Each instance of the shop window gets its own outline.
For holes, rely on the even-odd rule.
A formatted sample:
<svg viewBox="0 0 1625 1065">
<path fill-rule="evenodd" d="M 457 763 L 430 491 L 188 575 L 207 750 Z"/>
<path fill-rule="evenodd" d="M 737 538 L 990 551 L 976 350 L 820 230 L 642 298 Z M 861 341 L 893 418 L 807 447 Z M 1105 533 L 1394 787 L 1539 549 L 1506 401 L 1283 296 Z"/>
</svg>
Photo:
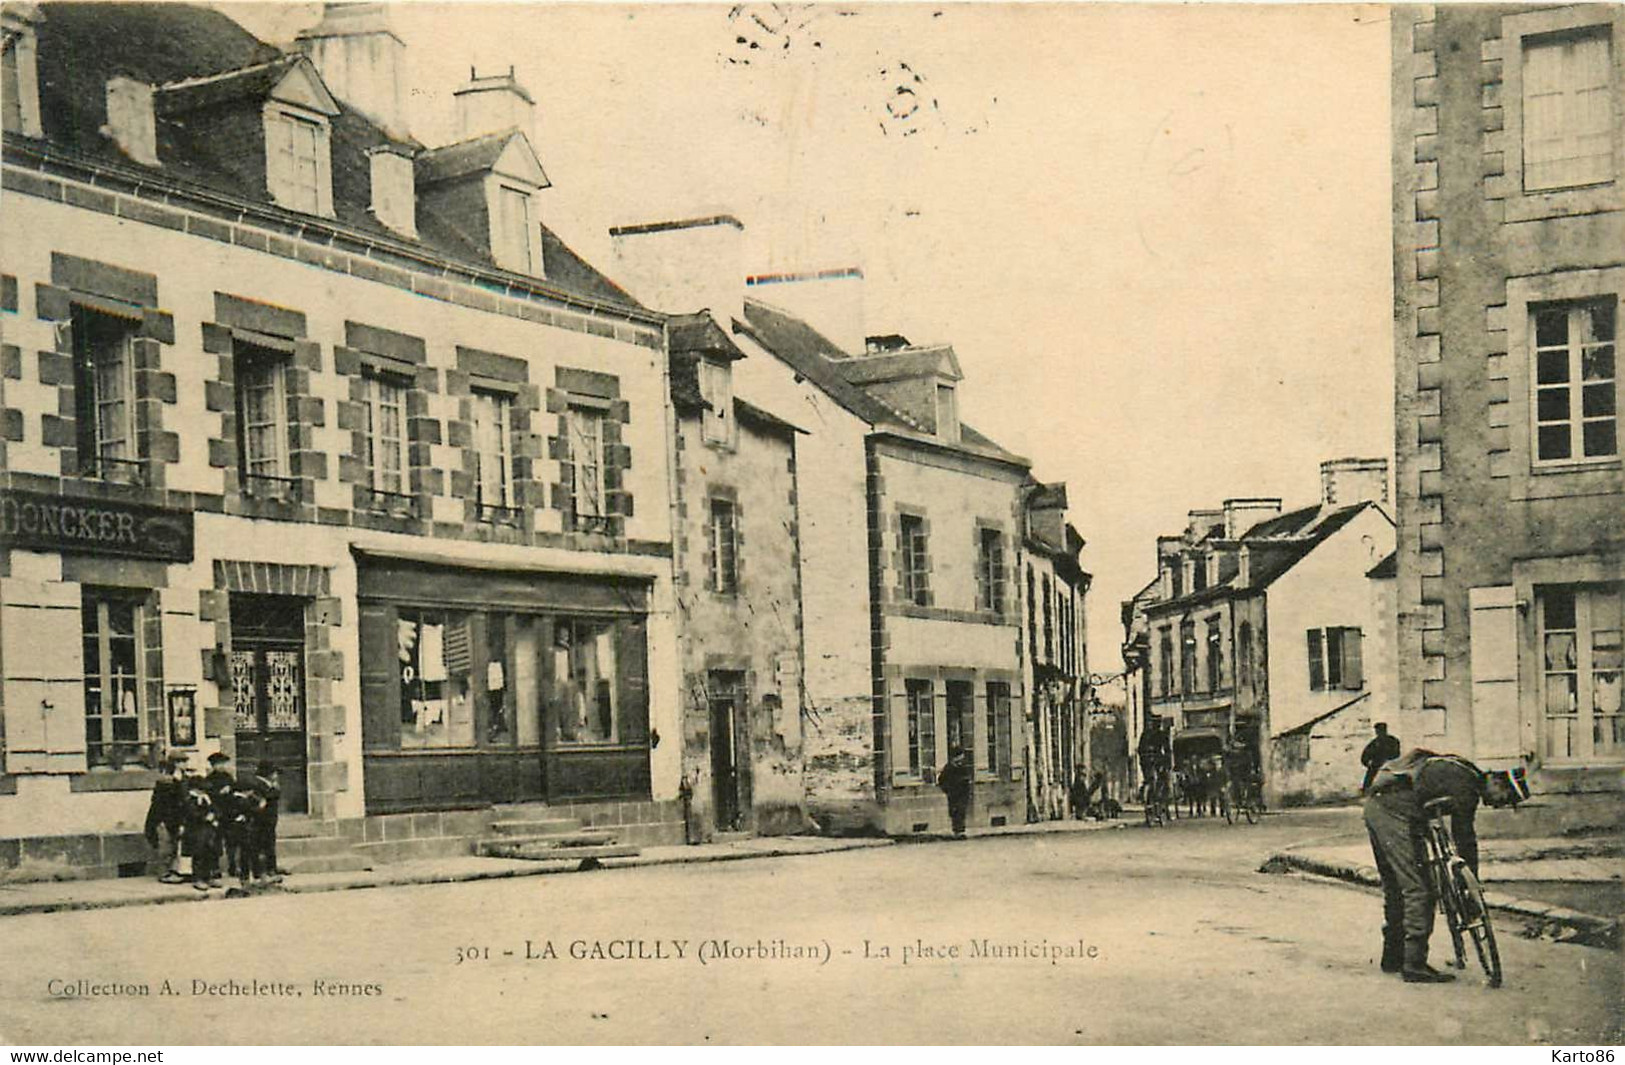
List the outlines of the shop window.
<svg viewBox="0 0 1625 1065">
<path fill-rule="evenodd" d="M 513 396 L 500 392 L 476 390 L 472 394 L 472 427 L 475 467 L 475 494 L 478 518 L 482 521 L 512 520 L 512 454 L 511 433 Z"/>
<path fill-rule="evenodd" d="M 709 443 L 728 444 L 731 438 L 730 430 L 732 405 L 731 388 L 731 371 L 728 364 L 705 360 L 700 363 L 700 388 L 706 408 L 702 416 L 702 439 Z"/>
<path fill-rule="evenodd" d="M 1208 691 L 1215 692 L 1222 688 L 1223 672 L 1223 656 L 1221 627 L 1218 619 L 1209 619 L 1206 624 L 1206 642 Z"/>
<path fill-rule="evenodd" d="M 252 494 L 278 494 L 293 481 L 287 476 L 287 448 L 288 432 L 286 386 L 285 377 L 290 360 L 288 354 L 237 340 L 234 346 L 234 370 L 238 440 L 239 472 L 244 490 Z"/>
<path fill-rule="evenodd" d="M 78 460 L 82 475 L 126 482 L 140 481 L 141 468 L 135 422 L 133 341 L 137 327 L 136 321 L 75 307 L 72 320 L 75 368 L 75 392 Z"/>
<path fill-rule="evenodd" d="M 1600 26 L 1573 33 L 1524 39 L 1522 53 L 1523 188 L 1527 191 L 1540 191 L 1605 183 L 1614 180 L 1616 121 L 1613 111 L 1613 67 L 1608 27 Z"/>
<path fill-rule="evenodd" d="M 605 457 L 603 411 L 588 406 L 571 406 L 568 413 L 570 459 L 572 467 L 572 496 L 575 527 L 583 531 L 608 531 L 607 503 L 604 479 Z"/>
<path fill-rule="evenodd" d="M 902 596 L 905 602 L 918 606 L 930 605 L 929 588 L 929 562 L 927 536 L 924 519 L 918 515 L 904 514 L 899 516 L 899 531 L 901 558 Z"/>
<path fill-rule="evenodd" d="M 366 378 L 364 461 L 368 486 L 376 493 L 399 496 L 404 492 L 403 457 L 405 433 L 405 388 L 399 380 L 391 376 L 369 373 Z"/>
<path fill-rule="evenodd" d="M 1330 627 L 1323 629 L 1307 629 L 1308 665 L 1311 690 L 1359 690 L 1364 685 L 1361 656 L 1362 631 L 1358 628 L 1346 627 Z"/>
<path fill-rule="evenodd" d="M 929 782 L 935 778 L 935 718 L 932 683 L 928 680 L 911 679 L 905 682 L 910 773 Z"/>
<path fill-rule="evenodd" d="M 469 747 L 474 745 L 474 709 L 472 697 L 472 638 L 469 615 L 458 612 L 403 610 L 399 614 L 397 625 L 398 660 L 400 677 L 401 748 L 405 749 Z"/>
<path fill-rule="evenodd" d="M 555 622 L 552 665 L 553 693 L 549 708 L 555 716 L 556 734 L 564 744 L 615 743 L 624 737 L 620 718 L 618 661 L 615 622 L 590 619 L 561 619 Z"/>
<path fill-rule="evenodd" d="M 977 609 L 1000 615 L 1004 612 L 1004 594 L 1005 570 L 1003 536 L 997 528 L 979 528 L 977 535 L 978 560 L 977 569 Z"/>
<path fill-rule="evenodd" d="M 1611 297 L 1601 300 L 1541 305 L 1533 308 L 1536 445 L 1536 463 L 1564 462 L 1609 459 L 1618 457 L 1618 377 L 1616 367 L 1617 301 Z"/>
<path fill-rule="evenodd" d="M 738 589 L 738 550 L 737 507 L 730 500 L 712 499 L 710 506 L 710 587 L 712 591 L 725 595 L 736 594 Z"/>
<path fill-rule="evenodd" d="M 1617 583 L 1591 586 L 1555 586 L 1539 591 L 1545 755 L 1554 760 L 1615 760 L 1625 753 L 1625 716 L 1621 712 L 1621 672 L 1625 659 L 1623 603 L 1625 586 Z"/>
<path fill-rule="evenodd" d="M 162 707 L 149 705 L 143 629 L 147 608 L 144 597 L 117 590 L 87 589 L 82 594 L 83 693 L 88 765 L 120 768 L 126 764 L 151 761 L 151 746 L 162 743 Z"/>
</svg>

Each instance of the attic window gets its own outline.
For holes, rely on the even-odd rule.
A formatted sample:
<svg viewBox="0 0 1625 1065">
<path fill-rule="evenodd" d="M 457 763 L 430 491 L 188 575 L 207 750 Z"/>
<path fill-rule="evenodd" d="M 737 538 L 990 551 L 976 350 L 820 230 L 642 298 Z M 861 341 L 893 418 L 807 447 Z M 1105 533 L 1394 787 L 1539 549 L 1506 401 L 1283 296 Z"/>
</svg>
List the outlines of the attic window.
<svg viewBox="0 0 1625 1065">
<path fill-rule="evenodd" d="M 36 138 L 42 136 L 39 105 L 35 31 L 29 16 L 13 5 L 7 5 L 3 15 L 3 49 L 0 53 L 0 112 L 4 113 L 0 125 L 6 131 Z"/>
<path fill-rule="evenodd" d="M 273 200 L 281 206 L 301 213 L 331 215 L 331 200 L 326 123 L 277 108 L 267 110 L 266 121 L 267 156 L 267 185 Z"/>
<path fill-rule="evenodd" d="M 493 257 L 499 267 L 521 273 L 531 273 L 533 266 L 531 252 L 531 198 L 529 192 L 503 184 L 496 187 L 493 207 L 492 232 Z"/>
<path fill-rule="evenodd" d="M 732 404 L 730 368 L 724 363 L 705 360 L 700 363 L 700 390 L 707 406 L 702 418 L 702 437 L 705 442 L 727 444 L 730 439 L 730 416 Z"/>
</svg>

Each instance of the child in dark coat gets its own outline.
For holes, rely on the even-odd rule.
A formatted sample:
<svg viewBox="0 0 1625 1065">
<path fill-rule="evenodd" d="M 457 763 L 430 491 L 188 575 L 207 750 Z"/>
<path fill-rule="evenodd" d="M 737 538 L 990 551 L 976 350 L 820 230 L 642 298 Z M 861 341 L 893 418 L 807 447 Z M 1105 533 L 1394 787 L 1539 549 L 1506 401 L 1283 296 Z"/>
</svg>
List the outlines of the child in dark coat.
<svg viewBox="0 0 1625 1065">
<path fill-rule="evenodd" d="M 279 772 L 273 763 L 261 761 L 256 768 L 256 775 L 251 785 L 251 810 L 249 818 L 248 846 L 253 877 L 257 881 L 276 883 L 282 879 L 281 871 L 277 868 L 276 839 L 281 792 Z"/>
<path fill-rule="evenodd" d="M 248 872 L 244 859 L 248 821 L 239 784 L 230 767 L 231 757 L 221 752 L 209 756 L 210 771 L 205 782 L 217 821 L 218 835 L 217 851 L 223 850 L 228 875 L 246 880 Z"/>
<path fill-rule="evenodd" d="M 163 868 L 157 880 L 167 884 L 185 883 L 187 879 L 180 872 L 181 838 L 188 814 L 187 790 L 185 782 L 185 755 L 166 757 L 160 764 L 161 775 L 154 786 L 145 823 L 144 834 L 147 841 L 158 853 L 158 864 Z"/>
<path fill-rule="evenodd" d="M 183 837 L 183 854 L 191 860 L 193 887 L 201 891 L 220 886 L 219 867 L 220 841 L 218 820 L 205 778 L 198 776 L 186 777 L 187 814 Z"/>
</svg>

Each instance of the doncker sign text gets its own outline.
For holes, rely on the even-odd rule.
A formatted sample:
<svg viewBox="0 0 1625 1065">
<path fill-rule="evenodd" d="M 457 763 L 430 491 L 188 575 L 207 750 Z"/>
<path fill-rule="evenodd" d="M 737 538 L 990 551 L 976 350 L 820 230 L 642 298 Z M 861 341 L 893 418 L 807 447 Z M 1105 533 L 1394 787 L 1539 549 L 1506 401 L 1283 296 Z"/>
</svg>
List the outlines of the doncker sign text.
<svg viewBox="0 0 1625 1065">
<path fill-rule="evenodd" d="M 112 500 L 71 499 L 49 494 L 0 489 L 0 546 L 191 562 L 194 548 L 193 519 L 190 513 Z"/>
</svg>

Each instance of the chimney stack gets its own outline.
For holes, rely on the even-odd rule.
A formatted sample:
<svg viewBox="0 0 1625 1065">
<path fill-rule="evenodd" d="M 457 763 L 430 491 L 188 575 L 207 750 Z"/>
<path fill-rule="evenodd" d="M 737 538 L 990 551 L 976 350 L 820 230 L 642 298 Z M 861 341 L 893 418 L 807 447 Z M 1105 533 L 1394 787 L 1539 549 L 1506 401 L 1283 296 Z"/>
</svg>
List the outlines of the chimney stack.
<svg viewBox="0 0 1625 1065">
<path fill-rule="evenodd" d="M 395 33 L 388 19 L 388 5 L 381 3 L 326 3 L 320 24 L 297 35 L 296 45 L 310 57 L 326 86 L 335 96 L 376 123 L 392 137 L 401 141 L 409 138 L 405 99 L 404 43 Z"/>
<path fill-rule="evenodd" d="M 862 268 L 853 266 L 815 271 L 753 275 L 746 279 L 748 293 L 803 320 L 850 357 L 860 357 L 866 353 L 866 335 L 864 321 L 864 285 Z"/>
<path fill-rule="evenodd" d="M 1224 529 L 1223 539 L 1234 540 L 1246 533 L 1253 525 L 1279 515 L 1282 509 L 1282 500 L 1278 498 L 1236 498 L 1223 501 Z"/>
<path fill-rule="evenodd" d="M 515 128 L 534 143 L 534 101 L 531 95 L 516 79 L 514 67 L 510 66 L 506 73 L 482 76 L 472 67 L 469 82 L 454 93 L 457 127 L 457 140 L 462 141 Z"/>
<path fill-rule="evenodd" d="M 637 299 L 652 308 L 672 315 L 709 310 L 724 330 L 729 329 L 733 320 L 743 320 L 743 223 L 728 213 L 709 213 L 699 217 L 612 227 L 610 233 L 613 243 L 614 265 L 610 273 Z"/>
<path fill-rule="evenodd" d="M 1344 458 L 1321 463 L 1322 502 L 1325 507 L 1343 507 L 1362 502 L 1374 502 L 1386 508 L 1389 501 L 1388 478 L 1388 461 L 1383 458 Z"/>
</svg>

